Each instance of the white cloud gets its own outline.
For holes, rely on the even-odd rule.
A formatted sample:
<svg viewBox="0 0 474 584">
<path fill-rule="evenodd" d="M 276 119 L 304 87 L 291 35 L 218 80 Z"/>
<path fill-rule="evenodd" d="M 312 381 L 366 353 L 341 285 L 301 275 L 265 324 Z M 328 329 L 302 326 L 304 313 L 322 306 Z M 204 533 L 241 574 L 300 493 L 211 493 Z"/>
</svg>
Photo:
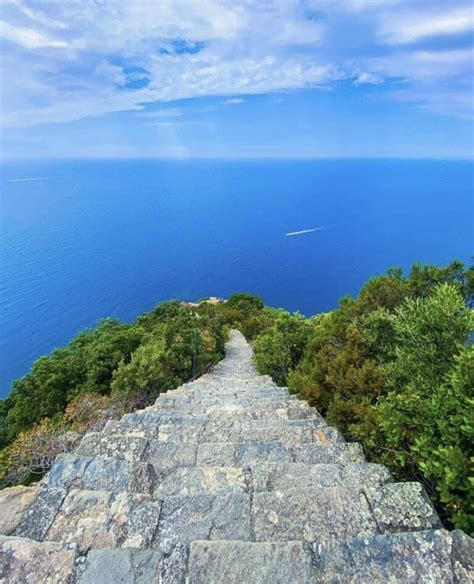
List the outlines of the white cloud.
<svg viewBox="0 0 474 584">
<path fill-rule="evenodd" d="M 67 42 L 63 40 L 57 40 L 44 33 L 34 29 L 16 26 L 4 21 L 0 21 L 0 37 L 7 41 L 14 43 L 28 49 L 55 48 L 63 48 L 67 47 Z"/>
<path fill-rule="evenodd" d="M 25 4 L 20 0 L 13 0 L 19 10 L 29 18 L 47 27 L 57 29 L 64 29 L 68 28 L 67 23 L 61 22 L 52 18 L 47 16 L 41 12 Z"/>
<path fill-rule="evenodd" d="M 142 112 L 138 115 L 142 118 L 165 118 L 169 117 L 171 118 L 180 117 L 184 115 L 182 109 L 176 108 L 165 108 L 167 109 L 153 110 L 155 111 Z"/>
<path fill-rule="evenodd" d="M 182 99 L 215 96 L 230 104 L 237 104 L 247 95 L 312 88 L 329 88 L 338 80 L 352 80 L 355 85 L 384 83 L 388 80 L 403 78 L 418 102 L 423 95 L 428 108 L 431 94 L 436 91 L 446 99 L 446 110 L 465 116 L 468 90 L 462 79 L 471 73 L 470 56 L 463 50 L 406 49 L 406 44 L 436 35 L 463 33 L 470 25 L 467 0 L 453 0 L 449 4 L 416 0 L 248 0 L 236 3 L 230 0 L 168 0 L 133 2 L 82 0 L 78 2 L 39 2 L 16 0 L 4 13 L 0 34 L 7 42 L 3 47 L 1 112 L 4 126 L 17 126 L 65 122 L 127 110 L 157 120 L 181 116 L 181 108 L 171 107 L 145 112 L 146 107 Z M 359 52 L 356 59 L 351 49 L 348 22 L 365 45 L 385 43 L 390 49 L 382 58 Z M 342 36 L 345 43 L 343 51 L 337 46 Z M 444 91 L 444 86 L 453 85 L 451 92 Z M 439 102 L 433 109 L 440 111 Z"/>
<path fill-rule="evenodd" d="M 235 105 L 236 105 L 240 104 L 244 102 L 244 99 L 240 98 L 230 98 L 223 101 L 224 104 Z"/>
<path fill-rule="evenodd" d="M 416 11 L 403 11 L 392 12 L 381 18 L 381 25 L 379 31 L 379 35 L 388 42 L 394 44 L 415 42 L 429 37 L 450 35 L 468 32 L 474 29 L 474 15 L 472 7 L 467 6 L 450 9 L 446 7 L 431 14 L 427 12 L 426 8 Z"/>
<path fill-rule="evenodd" d="M 357 74 L 354 80 L 355 85 L 361 85 L 365 84 L 378 85 L 384 81 L 383 77 L 372 72 L 371 73 L 367 72 L 362 72 Z"/>
</svg>

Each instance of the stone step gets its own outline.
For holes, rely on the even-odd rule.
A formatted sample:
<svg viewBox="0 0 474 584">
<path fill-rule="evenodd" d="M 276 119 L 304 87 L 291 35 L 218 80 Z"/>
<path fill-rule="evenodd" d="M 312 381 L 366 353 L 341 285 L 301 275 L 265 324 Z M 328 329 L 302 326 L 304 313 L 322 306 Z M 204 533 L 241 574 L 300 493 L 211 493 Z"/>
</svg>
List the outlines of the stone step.
<svg viewBox="0 0 474 584">
<path fill-rule="evenodd" d="M 108 491 L 74 490 L 60 492 L 56 489 L 56 500 L 48 500 L 49 506 L 43 501 L 41 505 L 33 505 L 24 521 L 13 534 L 41 541 L 50 541 L 68 544 L 77 544 L 81 554 L 90 548 L 123 547 L 146 548 L 150 546 L 158 524 L 162 501 L 154 500 L 148 495 L 125 493 L 112 493 Z M 47 513 L 42 513 L 46 509 Z"/>
<path fill-rule="evenodd" d="M 196 463 L 202 466 L 206 465 L 213 466 L 240 466 L 244 467 L 254 465 L 263 462 L 274 462 L 289 463 L 296 462 L 306 464 L 321 464 L 332 463 L 336 464 L 361 463 L 365 461 L 361 446 L 357 443 L 325 444 L 318 444 L 314 443 L 298 445 L 285 445 L 279 442 L 266 442 L 251 441 L 243 443 L 237 442 L 202 442 L 198 445 Z"/>
<path fill-rule="evenodd" d="M 350 463 L 346 465 L 336 464 L 322 464 L 310 465 L 298 463 L 286 463 L 282 462 L 264 463 L 260 462 L 250 466 L 253 492 L 285 491 L 296 488 L 327 487 L 340 486 L 361 489 L 365 487 L 376 487 L 394 481 L 387 468 L 382 465 L 366 463 Z"/>
<path fill-rule="evenodd" d="M 108 423 L 102 433 L 109 435 L 113 433 L 128 434 L 128 428 L 144 427 L 151 427 L 147 434 L 149 440 L 153 436 L 162 441 L 209 442 L 279 442 L 287 444 L 296 444 L 317 442 L 344 443 L 343 437 L 333 428 L 325 426 L 319 426 L 317 420 L 294 419 L 260 420 L 245 420 L 209 419 L 179 416 L 174 417 L 164 417 L 151 412 L 133 417 L 125 417 L 118 422 Z M 137 435 L 143 435 L 139 431 Z"/>
<path fill-rule="evenodd" d="M 310 444 L 302 444 L 291 447 L 294 462 L 309 464 L 317 464 L 327 462 L 345 464 L 349 462 L 365 462 L 363 450 L 360 443 L 338 443 L 322 442 L 319 444 L 314 443 Z"/>
<path fill-rule="evenodd" d="M 184 496 L 203 494 L 216 494 L 222 492 L 229 494 L 233 492 L 242 493 L 249 491 L 249 478 L 243 468 L 218 466 L 218 467 L 205 466 L 203 467 L 179 467 L 169 474 L 156 488 L 154 492 L 154 498 L 162 498 L 175 495 Z"/>
<path fill-rule="evenodd" d="M 212 495 L 200 493 L 195 495 L 180 495 L 163 498 L 159 522 L 153 544 L 166 554 L 170 553 L 176 546 L 186 546 L 196 540 L 240 540 L 247 541 L 252 539 L 250 494 L 232 491 L 231 493 L 220 493 Z"/>
<path fill-rule="evenodd" d="M 153 493 L 155 482 L 155 473 L 152 465 L 145 462 L 130 462 L 123 458 L 114 458 L 98 456 L 82 456 L 75 454 L 65 454 L 58 456 L 47 477 L 47 486 L 51 488 L 58 487 L 68 489 L 73 488 L 87 490 L 106 490 L 112 492 Z"/>
<path fill-rule="evenodd" d="M 153 406 L 154 410 L 163 415 L 167 414 L 176 416 L 178 414 L 185 416 L 217 418 L 247 419 L 305 419 L 317 421 L 319 425 L 326 425 L 324 419 L 313 409 L 302 408 L 294 405 L 290 402 L 289 404 L 275 403 L 269 408 L 257 401 L 255 404 L 243 404 L 236 402 L 229 403 L 221 400 L 212 405 L 206 405 L 205 407 L 201 404 L 182 406 L 177 407 L 164 405 L 157 406 Z"/>
<path fill-rule="evenodd" d="M 166 570 L 167 560 L 159 550 L 141 550 L 135 549 L 106 548 L 89 550 L 86 557 L 82 558 L 82 564 L 78 570 L 74 580 L 75 584 L 144 584 L 158 582 L 180 583 L 184 581 L 184 573 L 176 573 L 176 580 L 168 579 Z M 183 563 L 182 569 L 186 568 Z"/>
<path fill-rule="evenodd" d="M 316 543 L 313 547 L 315 570 L 314 582 L 320 582 L 324 584 L 345 584 L 349 582 L 366 583 L 392 583 L 409 584 L 466 583 L 474 581 L 474 540 L 460 531 L 449 532 L 443 529 L 405 533 L 366 536 L 347 540 Z"/>
<path fill-rule="evenodd" d="M 361 490 L 341 487 L 318 488 L 314 487 L 302 489 L 297 487 L 284 491 L 258 492 L 253 494 L 252 512 L 254 524 L 255 541 L 284 541 L 299 540 L 311 542 L 379 533 L 378 527 L 365 494 Z"/>
<path fill-rule="evenodd" d="M 295 401 L 286 390 L 275 388 L 265 390 L 263 389 L 248 390 L 240 388 L 233 383 L 227 391 L 219 385 L 214 391 L 209 387 L 204 390 L 183 392 L 179 390 L 175 390 L 159 395 L 155 402 L 156 405 L 162 404 L 172 406 L 177 404 L 179 405 L 192 404 L 200 401 L 204 401 L 214 402 L 220 398 L 225 401 L 242 400 L 240 401 L 253 400 L 261 400 L 265 403 L 269 403 L 271 400 L 289 402 Z M 301 405 L 307 402 L 299 401 Z M 309 407 L 306 403 L 306 407 Z"/>
<path fill-rule="evenodd" d="M 367 485 L 364 490 L 366 496 L 369 502 L 379 529 L 383 533 L 390 532 L 415 531 L 443 527 L 440 520 L 423 486 L 416 482 L 407 482 L 382 485 Z"/>
<path fill-rule="evenodd" d="M 440 521 L 422 486 L 418 483 L 395 483 L 368 487 L 342 486 L 320 487 L 316 486 L 302 487 L 297 483 L 294 487 L 278 491 L 254 492 L 252 510 L 256 541 L 302 540 L 313 542 L 326 539 L 355 537 L 370 533 L 383 533 L 437 528 L 441 527 Z"/>
<path fill-rule="evenodd" d="M 149 446 L 149 440 L 144 436 L 137 436 L 122 434 L 116 434 L 113 436 L 97 432 L 92 432 L 85 435 L 77 449 L 75 450 L 75 454 L 82 456 L 101 456 L 109 458 L 122 458 L 129 462 L 143 461 L 147 450 Z"/>
<path fill-rule="evenodd" d="M 242 420 L 231 422 L 224 420 L 213 420 L 208 423 L 199 437 L 199 441 L 212 442 L 278 442 L 289 445 L 317 442 L 343 442 L 342 436 L 333 428 L 315 426 L 312 420 Z"/>
<path fill-rule="evenodd" d="M 260 584 L 315 584 L 314 572 L 310 553 L 301 542 L 254 543 L 235 541 L 196 541 L 191 544 L 188 565 L 189 584 L 241 584 L 245 583 Z"/>
<path fill-rule="evenodd" d="M 0 535 L 0 582 L 7 584 L 25 583 L 32 584 L 49 584 L 68 583 L 70 575 L 73 571 L 77 553 L 75 545 L 65 545 L 57 543 L 41 543 L 25 538 Z"/>
</svg>

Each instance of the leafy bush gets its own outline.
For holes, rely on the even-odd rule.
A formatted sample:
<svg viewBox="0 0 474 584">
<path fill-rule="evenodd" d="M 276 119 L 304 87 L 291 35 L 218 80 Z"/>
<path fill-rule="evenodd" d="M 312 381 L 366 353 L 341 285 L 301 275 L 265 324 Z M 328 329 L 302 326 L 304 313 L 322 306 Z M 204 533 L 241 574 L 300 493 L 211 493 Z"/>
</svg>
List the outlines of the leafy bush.
<svg viewBox="0 0 474 584">
<path fill-rule="evenodd" d="M 472 495 L 472 460 L 473 350 L 471 345 L 473 325 L 472 309 L 474 286 L 474 268 L 465 269 L 459 261 L 444 267 L 415 265 L 407 278 L 396 268 L 367 282 L 356 299 L 343 298 L 336 310 L 304 321 L 302 327 L 298 316 L 269 313 L 270 319 L 255 339 L 255 362 L 261 373 L 270 373 L 277 383 L 288 383 L 290 390 L 317 407 L 330 423 L 338 427 L 348 439 L 360 441 L 371 460 L 385 463 L 399 479 L 418 480 L 423 482 L 445 521 L 468 531 L 474 530 L 474 515 Z"/>
<path fill-rule="evenodd" d="M 99 396 L 110 396 L 113 388 L 118 399 L 106 402 L 117 411 L 117 400 L 122 400 L 126 403 L 147 403 L 160 392 L 175 387 L 192 376 L 193 371 L 194 335 L 196 330 L 198 341 L 195 368 L 197 374 L 222 357 L 225 338 L 225 320 L 218 308 L 211 305 L 190 308 L 173 301 L 161 304 L 149 313 L 142 315 L 132 324 L 122 324 L 112 319 L 103 320 L 94 328 L 83 332 L 76 336 L 67 347 L 54 350 L 50 356 L 44 356 L 35 361 L 29 374 L 14 382 L 10 395 L 4 400 L 0 400 L 0 448 L 4 448 L 13 443 L 20 434 L 29 431 L 46 418 L 54 425 L 61 421 L 70 404 L 79 396 L 86 394 L 90 403 L 92 394 Z"/>
<path fill-rule="evenodd" d="M 282 311 L 275 317 L 272 327 L 257 337 L 254 346 L 255 355 L 254 357 L 257 368 L 262 373 L 271 375 L 275 381 L 281 385 L 286 385 L 288 373 L 294 369 L 302 357 L 308 340 L 309 328 L 307 321 L 299 314 L 291 315 Z"/>
</svg>

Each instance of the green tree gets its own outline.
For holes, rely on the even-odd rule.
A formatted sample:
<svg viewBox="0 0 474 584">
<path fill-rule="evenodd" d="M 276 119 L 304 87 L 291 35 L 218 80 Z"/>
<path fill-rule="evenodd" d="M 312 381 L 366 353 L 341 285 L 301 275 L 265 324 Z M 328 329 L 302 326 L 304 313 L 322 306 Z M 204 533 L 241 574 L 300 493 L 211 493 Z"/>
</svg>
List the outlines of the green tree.
<svg viewBox="0 0 474 584">
<path fill-rule="evenodd" d="M 254 346 L 255 354 L 254 358 L 258 370 L 262 373 L 271 375 L 275 381 L 281 385 L 286 385 L 288 375 L 296 366 L 303 356 L 309 333 L 309 327 L 307 321 L 299 314 L 291 315 L 282 311 L 276 319 L 272 328 L 257 337 Z"/>
</svg>

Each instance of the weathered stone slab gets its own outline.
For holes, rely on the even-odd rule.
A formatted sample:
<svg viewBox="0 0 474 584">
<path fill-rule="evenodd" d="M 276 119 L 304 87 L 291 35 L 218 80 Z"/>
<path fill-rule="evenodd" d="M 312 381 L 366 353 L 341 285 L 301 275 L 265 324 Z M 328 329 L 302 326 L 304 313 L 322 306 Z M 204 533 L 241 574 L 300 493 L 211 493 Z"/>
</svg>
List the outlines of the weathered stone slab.
<svg viewBox="0 0 474 584">
<path fill-rule="evenodd" d="M 101 433 L 104 437 L 109 438 L 117 436 L 122 436 L 137 438 L 144 438 L 148 440 L 156 439 L 158 435 L 159 426 L 153 425 L 135 425 L 119 420 L 110 420 L 105 425 Z"/>
<path fill-rule="evenodd" d="M 307 464 L 334 463 L 346 464 L 350 462 L 364 462 L 365 459 L 361 445 L 356 443 L 330 444 L 332 443 L 321 444 L 312 443 L 310 444 L 304 444 L 293 446 L 291 450 L 295 462 Z"/>
<path fill-rule="evenodd" d="M 315 580 L 310 555 L 300 542 L 276 543 L 218 542 L 197 541 L 191 544 L 189 562 L 189 584 L 241 584 L 245 583 L 260 584 L 287 584 L 291 583 L 306 584 L 314 584 Z"/>
<path fill-rule="evenodd" d="M 260 461 L 265 462 L 275 461 L 288 462 L 293 462 L 293 456 L 290 451 L 281 444 L 277 442 L 249 442 L 245 443 L 235 442 L 226 442 L 224 443 L 202 443 L 198 445 L 197 458 L 197 464 L 201 466 L 234 466 L 245 467 L 256 464 Z"/>
<path fill-rule="evenodd" d="M 313 442 L 312 429 L 307 427 L 297 426 L 288 427 L 268 426 L 270 427 L 258 428 L 245 427 L 241 429 L 240 440 L 243 442 L 279 442 L 286 445 L 292 445 Z"/>
<path fill-rule="evenodd" d="M 120 420 L 121 424 L 127 424 L 130 426 L 160 426 L 168 424 L 177 424 L 181 423 L 192 424 L 197 424 L 208 421 L 206 417 L 202 418 L 186 413 L 182 413 L 176 410 L 168 411 L 150 410 L 145 412 L 127 414 Z"/>
<path fill-rule="evenodd" d="M 118 435 L 108 436 L 101 433 L 88 433 L 82 440 L 75 453 L 81 456 L 98 456 L 110 458 L 122 458 L 129 462 L 138 462 L 143 460 L 148 446 L 148 439 L 142 436 Z"/>
<path fill-rule="evenodd" d="M 382 533 L 388 532 L 411 531 L 442 527 L 441 522 L 421 483 L 397 483 L 376 487 L 367 486 L 366 493 L 374 514 L 375 518 Z"/>
<path fill-rule="evenodd" d="M 148 584 L 159 581 L 163 558 L 163 554 L 158 550 L 112 549 L 102 549 L 98 550 L 92 550 L 88 552 L 84 565 L 77 579 L 78 584 Z"/>
<path fill-rule="evenodd" d="M 199 439 L 202 442 L 278 442 L 286 444 L 296 444 L 312 442 L 313 440 L 311 427 L 298 423 L 306 421 L 302 420 L 278 420 L 273 423 L 256 423 L 259 422 L 266 422 L 261 420 L 239 421 L 219 421 L 215 420 L 208 423 Z M 287 422 L 283 425 L 281 422 Z"/>
<path fill-rule="evenodd" d="M 328 426 L 324 427 L 313 429 L 313 441 L 321 444 L 326 445 L 341 443 L 345 443 L 346 442 L 342 435 L 336 428 Z"/>
<path fill-rule="evenodd" d="M 351 463 L 347 465 L 333 464 L 325 464 L 307 465 L 299 463 L 265 463 L 261 462 L 250 466 L 254 492 L 271 491 L 283 491 L 294 488 L 328 487 L 339 486 L 360 489 L 366 486 L 382 485 L 393 480 L 388 470 L 383 465 L 364 463 L 358 464 Z"/>
<path fill-rule="evenodd" d="M 340 487 L 325 488 L 294 489 L 283 492 L 279 491 L 254 493 L 252 511 L 256 541 L 281 541 L 302 540 L 310 542 L 335 538 L 355 537 L 359 535 L 377 533 L 378 529 L 363 492 Z"/>
<path fill-rule="evenodd" d="M 450 533 L 452 538 L 451 555 L 451 561 L 455 577 L 459 583 L 470 583 L 474 582 L 474 539 L 463 532 L 459 530 L 455 530 Z"/>
<path fill-rule="evenodd" d="M 184 467 L 177 469 L 165 478 L 163 482 L 157 486 L 154 493 L 154 497 L 160 498 L 177 495 L 184 496 L 203 494 L 216 494 L 222 492 L 248 492 L 247 478 L 243 468 L 231 467 Z"/>
<path fill-rule="evenodd" d="M 23 516 L 35 499 L 39 487 L 26 487 L 20 485 L 0 490 L 0 534 L 5 535 L 10 535 L 18 526 Z"/>
<path fill-rule="evenodd" d="M 48 488 L 45 484 L 38 489 L 35 499 L 24 514 L 19 524 L 15 530 L 13 535 L 35 540 L 42 541 L 45 535 L 53 521 L 67 494 L 67 490 L 60 488 Z"/>
<path fill-rule="evenodd" d="M 201 421 L 194 423 L 190 422 L 168 423 L 160 425 L 157 437 L 158 440 L 162 442 L 176 442 L 197 443 L 201 439 L 206 423 Z"/>
<path fill-rule="evenodd" d="M 430 530 L 411 533 L 405 533 L 369 536 L 349 540 L 315 544 L 314 549 L 316 572 L 316 581 L 324 583 L 344 584 L 348 582 L 367 583 L 397 583 L 410 584 L 467 583 L 473 581 L 472 560 L 462 552 L 463 560 L 457 562 L 456 555 L 460 546 L 455 535 L 445 530 Z M 468 536 L 463 537 L 465 543 Z"/>
<path fill-rule="evenodd" d="M 148 463 L 128 462 L 124 459 L 79 456 L 74 454 L 66 454 L 58 457 L 49 473 L 47 483 L 49 487 L 73 488 L 85 490 L 105 490 L 113 492 L 123 491 L 149 493 L 153 491 L 155 480 L 155 474 L 152 466 Z"/>
<path fill-rule="evenodd" d="M 55 543 L 42 543 L 19 537 L 9 537 L 1 535 L 0 540 L 0 582 L 7 584 L 25 583 L 32 584 L 50 584 L 67 583 L 74 566 L 76 555 L 75 546 L 66 546 Z"/>
<path fill-rule="evenodd" d="M 145 548 L 149 547 L 158 523 L 161 503 L 145 495 L 122 493 L 111 493 L 104 491 L 93 491 L 73 490 L 68 494 L 45 537 L 47 541 L 77 542 L 80 550 L 84 551 L 93 548 L 122 547 Z"/>
<path fill-rule="evenodd" d="M 154 540 L 154 545 L 159 547 L 166 554 L 178 544 L 186 545 L 196 540 L 212 539 L 210 540 L 251 540 L 250 503 L 249 495 L 242 493 L 233 493 L 229 495 L 214 495 L 178 496 L 168 497 L 163 500 L 158 528 Z"/>
<path fill-rule="evenodd" d="M 179 467 L 195 466 L 196 462 L 196 457 L 197 445 L 194 443 L 167 441 L 168 442 L 161 442 L 156 440 L 151 442 L 147 454 L 147 460 L 154 468 L 159 483 L 172 471 Z"/>
</svg>

